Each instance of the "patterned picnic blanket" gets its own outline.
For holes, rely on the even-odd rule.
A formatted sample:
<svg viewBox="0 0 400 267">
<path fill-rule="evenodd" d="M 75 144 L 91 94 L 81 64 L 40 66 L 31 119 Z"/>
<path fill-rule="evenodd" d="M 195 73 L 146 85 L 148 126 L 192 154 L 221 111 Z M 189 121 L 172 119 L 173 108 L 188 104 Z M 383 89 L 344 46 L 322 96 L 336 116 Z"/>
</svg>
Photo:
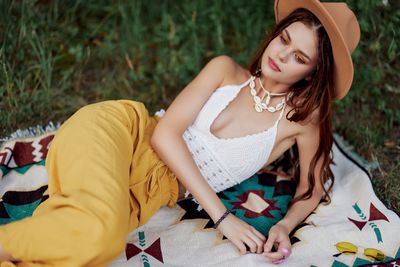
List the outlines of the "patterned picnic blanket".
<svg viewBox="0 0 400 267">
<path fill-rule="evenodd" d="M 290 235 L 292 246 L 292 254 L 281 266 L 329 266 L 333 267 L 364 266 L 400 266 L 400 219 L 398 215 L 384 206 L 374 193 L 368 172 L 345 146 L 336 134 L 332 151 L 335 163 L 332 168 L 336 179 L 331 196 L 333 202 L 327 206 L 320 204 L 315 211 L 293 230 Z M 216 230 L 212 229 L 212 222 L 204 210 L 191 198 L 178 202 L 175 208 L 162 208 L 144 225 L 129 234 L 125 251 L 109 266 L 230 266 L 273 266 L 263 256 L 250 253 L 241 256 L 232 243 Z M 4 224 L 30 216 L 37 206 L 48 198 L 47 187 L 47 174 L 44 166 L 47 153 L 57 127 L 51 124 L 46 128 L 18 131 L 0 145 L 0 224 Z M 252 225 L 261 232 L 267 234 L 270 227 L 282 218 L 287 211 L 287 206 L 295 193 L 295 184 L 291 179 L 293 171 L 291 160 L 293 150 L 292 148 L 268 168 L 236 186 L 217 194 L 225 205 L 232 210 L 235 215 Z"/>
</svg>

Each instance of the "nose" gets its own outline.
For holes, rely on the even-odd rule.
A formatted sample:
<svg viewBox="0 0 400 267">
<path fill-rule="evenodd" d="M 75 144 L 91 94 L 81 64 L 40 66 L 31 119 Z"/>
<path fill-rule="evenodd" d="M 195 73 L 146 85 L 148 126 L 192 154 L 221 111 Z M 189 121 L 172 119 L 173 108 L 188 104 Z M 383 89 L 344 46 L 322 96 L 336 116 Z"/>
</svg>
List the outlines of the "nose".
<svg viewBox="0 0 400 267">
<path fill-rule="evenodd" d="M 288 47 L 283 47 L 279 53 L 278 55 L 280 60 L 281 60 L 281 62 L 285 63 L 288 59 L 288 57 L 290 53 L 290 48 Z"/>
</svg>

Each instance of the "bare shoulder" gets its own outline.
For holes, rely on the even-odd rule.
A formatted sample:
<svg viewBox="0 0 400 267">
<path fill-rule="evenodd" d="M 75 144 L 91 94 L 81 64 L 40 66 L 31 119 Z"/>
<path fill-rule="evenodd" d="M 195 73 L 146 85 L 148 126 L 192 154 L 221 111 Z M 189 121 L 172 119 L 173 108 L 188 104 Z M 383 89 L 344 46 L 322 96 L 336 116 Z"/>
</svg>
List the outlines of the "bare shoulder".
<svg viewBox="0 0 400 267">
<path fill-rule="evenodd" d="M 239 84 L 247 80 L 250 76 L 250 72 L 246 69 L 244 68 L 231 57 L 224 55 L 222 55 L 215 58 L 214 59 L 220 62 L 220 64 L 224 66 L 226 71 L 224 77 L 223 81 L 220 86 L 222 86 L 232 84 Z"/>
<path fill-rule="evenodd" d="M 232 68 L 234 67 L 236 63 L 233 58 L 227 55 L 220 55 L 211 59 L 210 62 L 211 64 L 211 62 L 215 64 L 220 64 L 225 67 Z"/>
<path fill-rule="evenodd" d="M 225 84 L 226 81 L 233 77 L 239 65 L 234 61 L 234 59 L 226 55 L 220 55 L 210 59 L 197 76 L 193 81 L 200 80 L 202 79 L 206 81 L 211 85 L 214 85 L 209 87 L 211 89 L 215 89 Z"/>
<path fill-rule="evenodd" d="M 223 86 L 229 84 L 239 83 L 249 77 L 249 72 L 245 69 L 239 64 L 231 57 L 226 55 L 222 55 L 212 58 L 208 63 L 205 68 L 210 68 L 214 70 L 213 74 L 218 75 L 221 80 L 219 86 Z"/>
<path fill-rule="evenodd" d="M 218 64 L 219 66 L 224 67 L 226 71 L 230 72 L 235 70 L 239 64 L 235 62 L 235 61 L 232 57 L 225 55 L 221 55 L 215 57 L 210 60 L 210 63 L 214 64 Z"/>
<path fill-rule="evenodd" d="M 199 113 L 201 109 L 215 90 L 220 87 L 228 83 L 237 82 L 232 79 L 238 79 L 245 76 L 245 72 L 242 67 L 238 64 L 229 56 L 222 55 L 213 58 L 209 61 L 192 81 L 188 84 L 183 89 L 169 106 L 162 120 L 158 124 L 157 128 L 164 128 L 174 129 L 178 132 L 183 132 L 194 120 Z"/>
</svg>

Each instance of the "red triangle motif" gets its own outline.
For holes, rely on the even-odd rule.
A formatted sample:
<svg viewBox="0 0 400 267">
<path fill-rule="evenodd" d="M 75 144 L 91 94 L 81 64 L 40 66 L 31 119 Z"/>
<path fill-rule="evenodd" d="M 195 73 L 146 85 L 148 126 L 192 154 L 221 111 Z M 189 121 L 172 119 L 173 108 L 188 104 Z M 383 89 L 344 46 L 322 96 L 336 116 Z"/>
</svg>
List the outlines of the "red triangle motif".
<svg viewBox="0 0 400 267">
<path fill-rule="evenodd" d="M 161 248 L 160 242 L 160 238 L 159 237 L 156 241 L 147 248 L 144 251 L 158 260 L 163 263 L 164 263 L 163 260 Z"/>
<path fill-rule="evenodd" d="M 129 243 L 127 243 L 126 247 L 125 252 L 127 259 L 128 260 L 133 257 L 140 253 L 141 251 L 142 253 L 142 249 L 138 248 L 136 245 Z"/>
<path fill-rule="evenodd" d="M 368 221 L 363 222 L 365 221 L 359 221 L 349 218 L 348 219 L 356 225 L 359 229 L 361 231 L 367 222 Z"/>
<path fill-rule="evenodd" d="M 369 221 L 380 220 L 385 220 L 389 222 L 388 218 L 382 213 L 371 203 L 370 204 L 370 208 Z"/>
</svg>

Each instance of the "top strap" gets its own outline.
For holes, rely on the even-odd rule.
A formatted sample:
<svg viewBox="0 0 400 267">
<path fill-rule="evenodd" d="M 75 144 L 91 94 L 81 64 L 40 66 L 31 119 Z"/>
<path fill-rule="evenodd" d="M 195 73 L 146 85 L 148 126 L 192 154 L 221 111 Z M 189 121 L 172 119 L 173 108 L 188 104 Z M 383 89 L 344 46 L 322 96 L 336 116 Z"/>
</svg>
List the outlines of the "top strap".
<svg viewBox="0 0 400 267">
<path fill-rule="evenodd" d="M 249 84 L 252 77 L 251 75 L 250 78 L 238 86 L 241 88 L 243 88 L 243 87 L 248 85 Z"/>
<path fill-rule="evenodd" d="M 280 113 L 280 117 L 279 115 L 278 119 L 275 124 L 279 124 L 278 123 L 281 119 L 282 118 L 287 105 L 285 102 L 283 109 L 282 107 L 282 109 Z"/>
</svg>

